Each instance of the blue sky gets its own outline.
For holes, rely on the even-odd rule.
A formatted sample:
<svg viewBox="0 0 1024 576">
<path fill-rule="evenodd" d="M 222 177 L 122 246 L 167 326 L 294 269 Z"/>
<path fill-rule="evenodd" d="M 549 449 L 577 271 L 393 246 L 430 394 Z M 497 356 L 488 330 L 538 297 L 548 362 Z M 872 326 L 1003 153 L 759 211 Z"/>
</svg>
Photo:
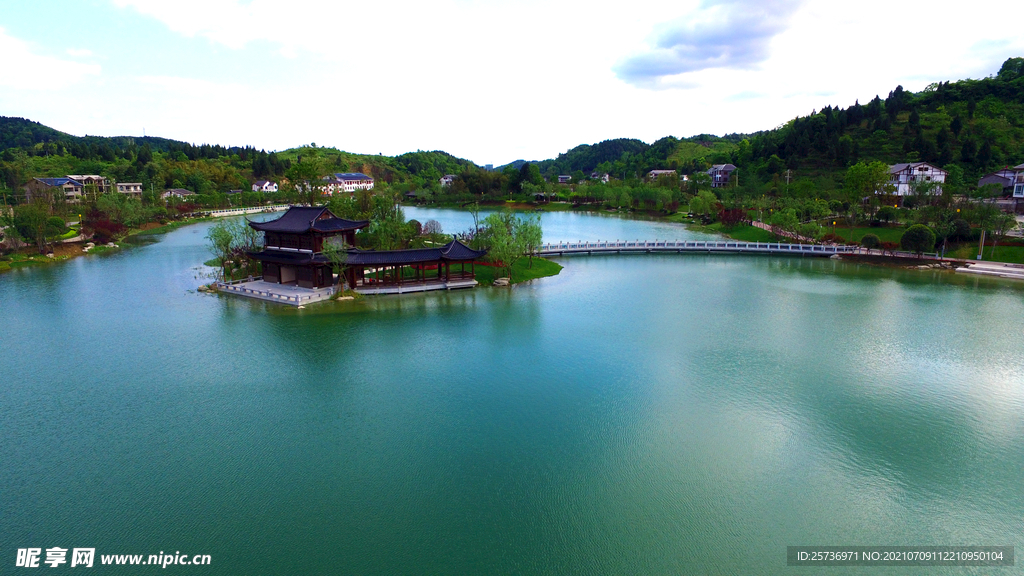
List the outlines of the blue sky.
<svg viewBox="0 0 1024 576">
<path fill-rule="evenodd" d="M 664 136 L 755 131 L 772 128 L 827 104 L 845 106 L 887 93 L 898 84 L 916 92 L 934 81 L 991 75 L 1007 57 L 1024 55 L 1024 36 L 1014 29 L 1024 18 L 1022 3 L 979 1 L 969 5 L 935 2 L 866 0 L 853 4 L 814 0 L 634 0 L 630 2 L 539 0 L 380 0 L 373 2 L 238 0 L 0 0 L 0 115 L 27 117 L 72 134 L 163 136 L 193 142 L 282 149 L 312 142 L 355 152 L 396 154 L 408 151 L 441 149 L 481 164 L 549 158 L 578 144 L 629 136 L 650 142 Z"/>
</svg>

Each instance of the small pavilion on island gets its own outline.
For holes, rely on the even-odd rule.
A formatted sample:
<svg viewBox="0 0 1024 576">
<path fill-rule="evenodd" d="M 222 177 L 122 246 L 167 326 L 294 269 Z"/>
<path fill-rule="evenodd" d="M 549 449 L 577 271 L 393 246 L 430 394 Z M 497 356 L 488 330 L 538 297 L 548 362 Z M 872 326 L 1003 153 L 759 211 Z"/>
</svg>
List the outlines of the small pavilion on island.
<svg viewBox="0 0 1024 576">
<path fill-rule="evenodd" d="M 356 221 L 339 218 L 325 207 L 307 207 L 291 206 L 280 218 L 264 222 L 248 222 L 249 227 L 264 233 L 264 248 L 258 252 L 251 252 L 250 256 L 261 263 L 262 278 L 239 282 L 224 282 L 217 284 L 222 290 L 249 297 L 297 305 L 327 299 L 336 291 L 333 264 L 323 252 L 325 244 L 335 237 L 354 247 L 356 231 L 368 226 L 369 221 Z M 343 275 L 350 288 L 364 294 L 385 294 L 476 287 L 475 262 L 487 253 L 483 250 L 474 250 L 455 239 L 445 245 L 432 248 L 378 251 L 349 248 L 346 252 Z"/>
<path fill-rule="evenodd" d="M 325 207 L 304 207 L 292 206 L 280 218 L 265 222 L 248 222 L 249 227 L 264 233 L 264 250 L 249 254 L 255 259 L 261 262 L 263 281 L 267 283 L 289 285 L 313 289 L 334 286 L 332 264 L 323 253 L 324 242 L 329 238 L 341 236 L 348 247 L 354 245 L 356 231 L 369 225 L 369 221 L 355 221 L 339 218 Z"/>
<path fill-rule="evenodd" d="M 486 254 L 486 250 L 474 250 L 456 239 L 440 247 L 402 250 L 374 251 L 352 249 L 348 251 L 346 263 L 346 280 L 353 289 L 372 293 L 402 291 L 403 285 L 409 292 L 418 289 L 428 289 L 433 285 L 446 289 L 475 286 L 475 262 Z M 459 267 L 453 271 L 453 264 Z"/>
</svg>

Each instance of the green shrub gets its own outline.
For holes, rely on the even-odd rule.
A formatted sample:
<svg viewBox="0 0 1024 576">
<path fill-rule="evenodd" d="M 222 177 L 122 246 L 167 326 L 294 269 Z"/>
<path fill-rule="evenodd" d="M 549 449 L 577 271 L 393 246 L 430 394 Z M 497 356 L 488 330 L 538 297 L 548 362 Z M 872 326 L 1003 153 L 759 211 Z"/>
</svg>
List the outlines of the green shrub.
<svg viewBox="0 0 1024 576">
<path fill-rule="evenodd" d="M 860 243 L 864 248 L 873 249 L 879 248 L 881 245 L 881 240 L 877 235 L 873 234 L 865 234 L 861 239 Z"/>
<path fill-rule="evenodd" d="M 915 224 L 907 229 L 902 236 L 900 240 L 900 245 L 903 250 L 914 252 L 920 256 L 923 252 L 931 250 L 935 248 L 936 237 L 933 231 L 927 226 L 920 224 Z"/>
</svg>

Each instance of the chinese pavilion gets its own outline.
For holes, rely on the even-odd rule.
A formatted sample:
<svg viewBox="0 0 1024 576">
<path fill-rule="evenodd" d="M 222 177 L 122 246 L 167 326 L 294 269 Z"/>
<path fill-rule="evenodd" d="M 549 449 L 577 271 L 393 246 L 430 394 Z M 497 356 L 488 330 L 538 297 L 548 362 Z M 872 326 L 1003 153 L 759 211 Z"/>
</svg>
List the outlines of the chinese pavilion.
<svg viewBox="0 0 1024 576">
<path fill-rule="evenodd" d="M 346 261 L 346 279 L 352 288 L 375 286 L 411 284 L 426 284 L 434 282 L 451 282 L 455 280 L 473 280 L 475 276 L 475 261 L 486 254 L 486 250 L 474 250 L 455 239 L 443 246 L 435 248 L 377 251 L 349 249 Z M 459 264 L 459 270 L 452 271 L 452 264 Z M 366 275 L 367 268 L 371 269 L 371 275 Z M 467 262 L 470 266 L 470 271 L 465 270 Z"/>
<path fill-rule="evenodd" d="M 264 233 L 264 249 L 250 255 L 261 263 L 264 282 L 292 285 L 305 288 L 320 288 L 334 285 L 332 265 L 323 253 L 324 242 L 330 237 L 340 236 L 348 246 L 354 245 L 356 231 L 369 225 L 368 221 L 355 221 L 339 218 L 325 207 L 302 207 L 292 206 L 278 219 L 265 222 L 248 222 L 249 226 Z"/>
</svg>

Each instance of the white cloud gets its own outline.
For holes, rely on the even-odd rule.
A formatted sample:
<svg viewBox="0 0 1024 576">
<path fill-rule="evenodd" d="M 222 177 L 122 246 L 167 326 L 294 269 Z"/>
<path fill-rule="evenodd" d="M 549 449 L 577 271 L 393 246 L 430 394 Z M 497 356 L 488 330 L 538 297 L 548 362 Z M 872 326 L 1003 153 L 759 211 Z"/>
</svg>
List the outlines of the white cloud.
<svg viewBox="0 0 1024 576">
<path fill-rule="evenodd" d="M 67 54 L 73 57 L 85 58 L 93 56 L 93 52 L 88 49 L 70 48 L 66 50 Z"/>
<path fill-rule="evenodd" d="M 625 81 L 639 86 L 657 88 L 663 78 L 708 69 L 748 69 L 755 68 L 770 57 L 769 47 L 772 39 L 787 29 L 792 15 L 800 6 L 803 0 L 705 0 L 698 10 L 676 21 L 660 24 L 650 49 L 628 58 L 616 65 L 615 70 L 618 76 Z"/>
<path fill-rule="evenodd" d="M 99 65 L 81 63 L 35 53 L 31 44 L 7 34 L 6 30 L 0 27 L 0 54 L 3 54 L 4 70 L 0 77 L 0 86 L 13 87 L 35 91 L 65 91 L 71 85 L 82 80 L 86 77 L 100 74 L 101 69 Z"/>
<path fill-rule="evenodd" d="M 483 164 L 552 157 L 576 144 L 633 136 L 650 142 L 664 136 L 756 131 L 769 128 L 828 104 L 846 106 L 902 86 L 918 91 L 931 82 L 994 74 L 1005 57 L 1024 55 L 1024 39 L 1010 27 L 991 27 L 991 13 L 1008 22 L 1024 20 L 1024 5 L 982 0 L 955 17 L 932 2 L 904 0 L 896 10 L 888 0 L 864 0 L 855 7 L 824 0 L 770 0 L 778 13 L 768 14 L 749 0 L 632 0 L 627 8 L 614 0 L 395 0 L 353 3 L 322 0 L 111 0 L 127 24 L 141 30 L 156 23 L 174 33 L 115 54 L 104 49 L 104 69 L 69 58 L 88 58 L 71 37 L 51 56 L 37 46 L 54 47 L 53 39 L 37 38 L 38 46 L 0 35 L 0 48 L 16 68 L 3 76 L 12 86 L 0 91 L 2 109 L 72 132 L 111 135 L 148 133 L 195 142 L 246 144 L 276 150 L 312 141 L 357 152 L 395 154 L 418 149 L 441 149 Z M 674 53 L 665 75 L 648 75 L 649 83 L 622 81 L 614 70 L 630 56 L 653 51 Z M 44 76 L 106 88 L 67 95 L 66 86 L 44 97 L 25 78 Z M 74 23 L 109 34 L 107 20 Z M 157 52 L 189 54 L 180 60 L 160 57 Z M 710 19 L 714 14 L 728 18 L 729 27 Z M 763 23 L 747 13 L 766 15 Z"/>
</svg>

